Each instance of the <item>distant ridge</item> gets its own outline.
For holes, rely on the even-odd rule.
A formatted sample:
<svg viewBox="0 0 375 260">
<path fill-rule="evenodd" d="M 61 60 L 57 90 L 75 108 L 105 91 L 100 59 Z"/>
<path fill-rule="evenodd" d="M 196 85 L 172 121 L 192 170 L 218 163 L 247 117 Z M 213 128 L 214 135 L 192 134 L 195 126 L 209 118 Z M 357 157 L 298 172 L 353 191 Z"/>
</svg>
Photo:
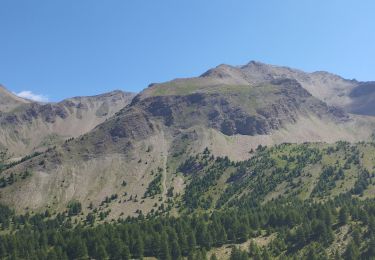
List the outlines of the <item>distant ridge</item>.
<svg viewBox="0 0 375 260">
<path fill-rule="evenodd" d="M 93 96 L 85 97 L 76 97 L 67 99 L 56 103 L 52 102 L 42 103 L 21 98 L 15 95 L 2 86 L 0 86 L 0 123 L 1 127 L 0 136 L 0 147 L 6 147 L 12 155 L 17 157 L 26 155 L 36 150 L 42 150 L 50 146 L 61 142 L 69 138 L 81 135 L 89 131 L 102 122 L 109 118 L 121 109 L 130 103 L 135 94 L 124 92 L 117 90 L 111 92 Z"/>
<path fill-rule="evenodd" d="M 21 105 L 30 103 L 31 101 L 19 97 L 14 94 L 6 89 L 3 85 L 0 84 L 0 112 L 8 112 L 20 106 Z"/>
</svg>

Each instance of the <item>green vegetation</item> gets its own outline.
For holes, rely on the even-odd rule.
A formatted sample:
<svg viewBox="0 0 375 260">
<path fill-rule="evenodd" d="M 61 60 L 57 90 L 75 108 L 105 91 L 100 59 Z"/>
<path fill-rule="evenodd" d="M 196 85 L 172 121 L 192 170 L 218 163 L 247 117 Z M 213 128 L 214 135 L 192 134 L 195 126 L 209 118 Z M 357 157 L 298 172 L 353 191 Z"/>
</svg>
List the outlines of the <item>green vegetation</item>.
<svg viewBox="0 0 375 260">
<path fill-rule="evenodd" d="M 81 212 L 82 208 L 82 206 L 80 202 L 76 201 L 71 201 L 68 205 L 68 212 L 69 216 L 73 216 L 77 215 Z"/>
<path fill-rule="evenodd" d="M 336 234 L 343 225 L 349 226 L 348 243 L 343 252 L 335 252 L 340 258 L 351 259 L 356 256 L 366 259 L 373 256 L 375 237 L 375 202 L 371 200 L 360 201 L 346 194 L 324 203 L 318 203 L 296 199 L 279 199 L 262 205 L 258 204 L 242 203 L 249 206 L 234 207 L 208 214 L 196 214 L 178 217 L 146 217 L 128 218 L 112 224 L 102 224 L 94 227 L 90 227 L 94 220 L 89 220 L 86 226 L 72 225 L 71 218 L 60 214 L 53 218 L 47 218 L 46 214 L 15 216 L 7 207 L 1 207 L 0 218 L 2 229 L 12 229 L 16 231 L 1 236 L 0 245 L 0 258 L 61 259 L 93 258 L 98 259 L 122 259 L 139 258 L 143 256 L 153 256 L 162 259 L 180 259 L 184 256 L 188 257 L 205 255 L 208 250 L 229 243 L 240 243 L 258 237 L 261 233 L 277 235 L 269 244 L 261 248 L 252 242 L 248 251 L 232 250 L 232 259 L 265 259 L 265 256 L 287 259 L 295 258 L 300 259 L 323 259 L 334 258 L 326 250 L 334 244 Z M 345 207 L 345 213 L 341 210 Z M 88 219 L 93 217 L 88 215 Z"/>
<path fill-rule="evenodd" d="M 113 201 L 118 199 L 118 195 L 116 194 L 112 194 L 109 198 L 107 195 L 103 201 L 102 201 L 101 205 L 107 204 L 112 202 Z"/>
<path fill-rule="evenodd" d="M 375 147 L 373 143 L 359 143 L 354 145 L 344 142 L 339 142 L 333 145 L 323 144 L 283 144 L 268 148 L 259 147 L 251 159 L 240 162 L 232 162 L 226 158 L 214 158 L 206 150 L 203 154 L 188 158 L 177 170 L 184 174 L 189 181 L 182 199 L 185 206 L 191 210 L 197 209 L 220 208 L 238 203 L 243 200 L 250 200 L 255 203 L 263 202 L 280 197 L 297 197 L 303 199 L 325 200 L 349 192 L 355 196 L 361 196 L 365 198 L 374 198 L 374 185 Z M 353 152 L 358 156 L 352 156 Z"/>
<path fill-rule="evenodd" d="M 161 194 L 162 190 L 162 183 L 161 185 L 162 177 L 162 171 L 164 171 L 160 168 L 158 168 L 157 173 L 152 172 L 152 175 L 155 175 L 154 179 L 150 182 L 144 195 L 144 198 L 150 197 L 154 196 L 158 194 Z"/>
<path fill-rule="evenodd" d="M 5 177 L 4 176 L 0 177 L 0 188 L 4 188 L 9 185 L 11 185 L 17 181 L 21 179 L 25 179 L 31 175 L 31 172 L 28 170 L 24 170 L 26 171 L 19 173 L 21 174 L 16 175 L 13 173 L 9 174 L 9 176 Z"/>
<path fill-rule="evenodd" d="M 153 210 L 145 215 L 138 209 L 138 217 L 119 218 L 107 224 L 106 219 L 111 211 L 99 212 L 91 206 L 91 212 L 83 213 L 81 203 L 75 200 L 69 203 L 67 213 L 51 215 L 50 213 L 17 215 L 7 207 L 0 205 L 0 223 L 2 231 L 0 237 L 0 259 L 138 259 L 144 257 L 155 257 L 159 259 L 220 259 L 220 255 L 212 253 L 218 248 L 232 246 L 229 259 L 371 259 L 375 257 L 375 211 L 374 188 L 375 145 L 371 143 L 350 144 L 345 142 L 333 144 L 283 144 L 268 148 L 259 146 L 251 159 L 235 163 L 227 158 L 214 157 L 208 149 L 197 155 L 190 157 L 177 168 L 178 174 L 184 177 L 186 185 L 182 195 L 174 194 L 172 187 L 167 192 L 168 200 L 165 207 L 162 203 L 158 212 Z M 143 197 L 154 196 L 162 192 L 162 169 L 158 168 Z M 117 193 L 105 199 L 104 204 L 118 200 Z M 254 242 L 261 238 L 268 238 L 267 243 Z M 239 247 L 247 243 L 247 248 Z"/>
<path fill-rule="evenodd" d="M 3 170 L 8 169 L 16 165 L 26 161 L 30 159 L 38 156 L 42 154 L 43 153 L 37 152 L 35 152 L 31 154 L 24 157 L 17 161 L 8 163 L 5 163 L 5 161 L 1 161 L 1 158 L 0 159 L 0 174 L 2 169 Z M 0 153 L 0 157 L 1 157 L 4 155 Z"/>
<path fill-rule="evenodd" d="M 173 82 L 164 83 L 156 88 L 152 94 L 155 96 L 176 95 L 186 95 L 191 94 L 202 88 L 198 85 L 193 83 L 183 83 L 175 82 L 171 81 Z"/>
<path fill-rule="evenodd" d="M 12 162 L 8 162 L 9 156 L 8 151 L 6 150 L 0 150 L 0 173 L 16 165 L 38 156 L 42 154 L 38 152 L 34 152 L 33 154 L 29 155 L 26 156 L 17 161 Z M 4 176 L 0 177 L 0 188 L 5 188 L 6 186 L 11 185 L 20 180 L 26 179 L 28 177 L 33 173 L 27 169 L 19 173 L 14 173 L 12 172 L 6 176 Z"/>
</svg>

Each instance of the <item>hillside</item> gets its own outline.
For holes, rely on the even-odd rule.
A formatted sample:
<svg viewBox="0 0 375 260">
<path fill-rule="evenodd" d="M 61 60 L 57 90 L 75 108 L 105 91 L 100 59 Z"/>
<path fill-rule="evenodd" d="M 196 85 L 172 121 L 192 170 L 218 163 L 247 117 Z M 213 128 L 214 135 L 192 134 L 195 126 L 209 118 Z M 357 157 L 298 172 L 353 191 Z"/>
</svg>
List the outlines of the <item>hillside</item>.
<svg viewBox="0 0 375 260">
<path fill-rule="evenodd" d="M 124 208 L 121 204 L 111 204 L 112 215 L 117 217 L 121 214 L 133 216 L 139 209 L 146 213 L 152 210 L 154 204 L 168 199 L 167 190 L 174 187 L 180 194 L 184 192 L 184 178 L 173 175 L 181 162 L 207 148 L 216 156 L 228 156 L 232 161 L 245 160 L 253 156 L 250 152 L 260 145 L 273 145 L 288 142 L 296 143 L 313 142 L 324 142 L 333 143 L 340 140 L 354 141 L 369 140 L 374 130 L 374 119 L 370 117 L 352 115 L 339 108 L 330 106 L 312 95 L 295 79 L 280 78 L 258 83 L 244 85 L 221 76 L 206 75 L 197 78 L 178 80 L 151 86 L 135 97 L 129 105 L 104 122 L 80 137 L 66 141 L 63 145 L 51 148 L 47 152 L 14 164 L 2 173 L 3 176 L 18 175 L 26 171 L 31 173 L 29 177 L 1 190 L 1 201 L 22 212 L 28 209 L 39 211 L 48 208 L 61 213 L 72 200 L 81 201 L 85 207 L 91 204 L 98 206 L 108 197 L 126 192 L 131 198 Z M 161 183 L 161 198 L 153 196 L 144 196 L 156 177 Z M 70 126 L 78 125 L 71 122 Z"/>
<path fill-rule="evenodd" d="M 29 101 L 19 98 L 9 92 L 4 88 L 0 88 L 0 123 L 1 127 L 0 134 L 0 148 L 7 149 L 10 157 L 22 157 L 35 151 L 42 150 L 70 138 L 79 136 L 89 131 L 99 124 L 103 122 L 128 104 L 129 104 L 134 95 L 130 93 L 126 93 L 119 91 L 115 91 L 97 96 L 87 97 L 78 97 L 69 99 L 56 103 L 41 103 Z"/>
<path fill-rule="evenodd" d="M 8 112 L 24 104 L 26 104 L 31 103 L 31 102 L 25 99 L 19 97 L 8 91 L 4 86 L 0 85 L 0 111 L 3 112 Z"/>
<path fill-rule="evenodd" d="M 323 201 L 348 193 L 361 199 L 374 198 L 375 194 L 374 177 L 375 147 L 374 143 L 358 143 L 354 145 L 341 141 L 332 145 L 320 143 L 300 144 L 282 144 L 268 148 L 259 146 L 250 160 L 234 163 L 225 158 L 214 158 L 207 149 L 203 154 L 188 158 L 178 169 L 190 182 L 186 187 L 185 192 L 181 199 L 188 209 L 218 209 L 233 205 L 240 205 L 244 202 L 249 203 L 264 203 L 282 197 L 306 200 Z"/>
<path fill-rule="evenodd" d="M 183 178 L 186 185 L 185 191 L 180 193 L 175 187 L 168 189 L 166 202 L 162 200 L 163 185 L 159 172 L 154 172 L 154 178 L 142 199 L 126 192 L 127 184 L 123 184 L 123 192 L 112 194 L 99 205 L 92 204 L 87 207 L 77 201 L 71 201 L 64 213 L 51 218 L 54 213 L 51 209 L 34 216 L 25 215 L 16 217 L 7 208 L 1 207 L 0 222 L 4 230 L 17 229 L 14 234 L 3 235 L 0 246 L 5 248 L 0 252 L 2 257 L 15 253 L 21 257 L 27 255 L 39 255 L 38 259 L 71 259 L 88 256 L 99 259 L 110 257 L 124 259 L 139 258 L 143 256 L 161 259 L 178 259 L 183 256 L 195 259 L 204 259 L 205 255 L 214 255 L 219 259 L 310 259 L 366 259 L 373 255 L 375 209 L 374 198 L 375 185 L 374 181 L 375 143 L 362 143 L 352 144 L 341 141 L 331 145 L 319 143 L 305 144 L 284 144 L 268 148 L 259 146 L 250 160 L 235 163 L 227 158 L 216 158 L 207 150 L 184 161 L 173 175 L 174 179 Z M 137 209 L 138 217 L 125 219 L 125 215 L 113 215 L 114 206 L 128 207 L 132 200 L 146 201 L 148 196 L 160 198 L 147 215 Z M 30 177 L 26 174 L 12 177 L 14 182 L 6 184 L 12 186 Z M 32 239 L 29 237 L 43 235 L 52 239 Z M 17 250 L 15 243 L 25 250 Z M 78 220 L 82 224 L 74 227 Z M 110 224 L 100 224 L 110 220 Z"/>
<path fill-rule="evenodd" d="M 221 65 L 194 78 L 180 79 L 151 85 L 136 96 L 117 91 L 97 96 L 71 98 L 58 103 L 41 104 L 16 98 L 2 88 L 2 102 L 0 143 L 10 151 L 0 150 L 0 222 L 2 230 L 0 242 L 0 254 L 1 258 L 34 256 L 38 259 L 109 259 L 125 259 L 147 257 L 156 257 L 160 259 L 204 259 L 204 255 L 216 256 L 220 259 L 269 259 L 273 257 L 277 259 L 353 259 L 373 256 L 372 247 L 374 243 L 375 150 L 374 139 L 375 121 L 372 102 L 373 84 L 348 80 L 326 72 L 307 73 L 289 68 L 251 62 L 243 66 Z"/>
</svg>

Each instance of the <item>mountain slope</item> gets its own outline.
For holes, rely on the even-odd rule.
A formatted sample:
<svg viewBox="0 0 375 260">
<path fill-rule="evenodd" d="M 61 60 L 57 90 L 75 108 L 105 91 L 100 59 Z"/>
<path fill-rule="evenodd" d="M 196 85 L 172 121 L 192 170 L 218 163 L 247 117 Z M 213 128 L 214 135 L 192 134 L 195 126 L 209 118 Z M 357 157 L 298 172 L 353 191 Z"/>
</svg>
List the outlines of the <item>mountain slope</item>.
<svg viewBox="0 0 375 260">
<path fill-rule="evenodd" d="M 28 104 L 32 102 L 31 101 L 21 98 L 8 91 L 4 86 L 0 85 L 0 112 L 8 112 L 24 104 Z"/>
<path fill-rule="evenodd" d="M 181 94 L 185 91 L 194 91 L 198 92 L 207 87 L 226 85 L 255 85 L 280 79 L 294 79 L 300 83 L 303 88 L 304 88 L 315 97 L 325 102 L 329 105 L 338 107 L 343 109 L 347 112 L 362 115 L 375 115 L 375 109 L 372 104 L 373 104 L 375 89 L 373 82 L 362 82 L 354 80 L 348 80 L 334 74 L 323 71 L 308 73 L 300 70 L 282 66 L 278 66 L 261 63 L 261 62 L 252 61 L 247 64 L 242 66 L 232 66 L 224 64 L 218 66 L 202 74 L 199 78 L 183 79 L 174 80 L 163 85 L 163 90 L 159 89 L 157 84 L 152 85 L 148 90 L 144 91 L 144 95 L 163 95 L 167 93 L 172 96 L 176 91 Z M 189 82 L 190 89 L 186 87 L 180 88 L 177 86 L 186 85 L 184 82 Z"/>
<path fill-rule="evenodd" d="M 358 82 L 351 80 L 347 80 L 337 75 L 322 71 L 307 73 L 300 70 L 285 67 L 270 65 L 252 61 L 246 65 L 239 67 L 251 81 L 256 82 L 279 78 L 291 78 L 295 79 L 308 91 L 314 96 L 330 105 L 336 106 L 344 108 L 350 103 L 350 99 L 348 96 L 351 90 L 357 86 Z"/>
<path fill-rule="evenodd" d="M 54 126 L 53 132 L 74 134 L 88 132 L 17 160 L 4 162 L 0 156 L 0 222 L 2 231 L 0 239 L 0 256 L 4 258 L 79 259 L 126 259 L 148 257 L 164 259 L 179 259 L 183 257 L 199 259 L 215 254 L 220 259 L 310 259 L 369 259 L 374 256 L 375 235 L 375 157 L 373 103 L 373 84 L 346 80 L 326 72 L 308 73 L 253 62 L 241 67 L 222 65 L 196 78 L 182 79 L 152 85 L 134 98 L 129 105 L 115 113 L 116 107 L 105 101 L 116 99 L 117 94 L 111 93 L 103 97 L 75 98 L 56 104 L 24 104 L 12 101 L 13 110 L 2 115 L 14 115 L 2 123 L 7 126 L 12 126 L 15 133 L 29 122 L 42 122 L 30 127 L 34 131 L 44 131 L 44 126 Z M 24 216 L 16 216 L 12 210 L 1 204 L 5 204 Z"/>
<path fill-rule="evenodd" d="M 178 168 L 190 181 L 185 190 L 185 194 L 181 198 L 188 209 L 213 208 L 221 208 L 232 205 L 241 205 L 242 201 L 262 203 L 282 197 L 293 198 L 297 197 L 302 200 L 310 200 L 322 201 L 347 193 L 363 198 L 375 198 L 374 171 L 374 143 L 363 143 L 351 144 L 347 142 L 340 141 L 334 144 L 315 143 L 303 144 L 282 144 L 268 148 L 260 147 L 254 152 L 254 156 L 250 160 L 234 163 L 222 158 L 213 158 L 208 150 L 201 154 L 191 157 Z"/>
<path fill-rule="evenodd" d="M 251 150 L 255 150 L 258 145 L 268 145 L 290 142 L 300 143 L 310 141 L 334 142 L 340 140 L 358 141 L 368 139 L 372 133 L 374 120 L 370 117 L 360 117 L 348 114 L 341 109 L 330 106 L 313 96 L 295 79 L 273 79 L 262 83 L 246 84 L 225 77 L 205 75 L 197 78 L 176 80 L 151 86 L 135 97 L 130 104 L 115 115 L 84 135 L 13 166 L 1 174 L 7 178 L 18 175 L 18 181 L 0 190 L 1 201 L 14 206 L 21 211 L 27 208 L 35 210 L 49 208 L 59 211 L 65 210 L 67 204 L 73 200 L 81 201 L 85 207 L 91 204 L 104 210 L 103 201 L 111 200 L 106 198 L 121 196 L 121 203 L 110 203 L 111 216 L 133 215 L 140 210 L 147 213 L 157 204 L 168 201 L 168 192 L 171 188 L 178 193 L 183 193 L 185 188 L 185 178 L 175 174 L 181 162 L 207 148 L 213 151 L 214 156 L 229 156 L 234 160 L 243 160 L 252 156 Z M 25 178 L 21 178 L 27 169 L 31 173 Z"/>
<path fill-rule="evenodd" d="M 65 100 L 58 103 L 49 103 L 43 104 L 24 100 L 16 97 L 13 98 L 12 94 L 4 89 L 0 93 L 0 99 L 8 100 L 12 101 L 12 105 L 7 105 L 7 109 L 1 110 L 0 119 L 0 147 L 9 149 L 10 155 L 17 157 L 26 155 L 31 152 L 57 143 L 69 138 L 81 135 L 89 131 L 99 124 L 103 122 L 124 107 L 130 102 L 134 95 L 130 93 L 116 91 L 96 96 L 88 97 L 78 97 Z"/>
</svg>

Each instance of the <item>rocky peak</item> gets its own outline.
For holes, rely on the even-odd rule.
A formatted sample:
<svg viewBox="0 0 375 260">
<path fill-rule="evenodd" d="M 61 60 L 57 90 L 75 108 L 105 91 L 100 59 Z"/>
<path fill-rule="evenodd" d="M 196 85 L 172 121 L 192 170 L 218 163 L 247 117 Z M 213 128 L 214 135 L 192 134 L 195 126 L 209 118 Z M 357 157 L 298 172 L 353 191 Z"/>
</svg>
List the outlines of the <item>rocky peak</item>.
<svg viewBox="0 0 375 260">
<path fill-rule="evenodd" d="M 234 76 L 231 74 L 235 73 L 239 73 L 239 72 L 238 68 L 225 64 L 221 64 L 214 68 L 207 71 L 200 76 L 201 77 L 209 77 L 226 78 Z"/>
</svg>

